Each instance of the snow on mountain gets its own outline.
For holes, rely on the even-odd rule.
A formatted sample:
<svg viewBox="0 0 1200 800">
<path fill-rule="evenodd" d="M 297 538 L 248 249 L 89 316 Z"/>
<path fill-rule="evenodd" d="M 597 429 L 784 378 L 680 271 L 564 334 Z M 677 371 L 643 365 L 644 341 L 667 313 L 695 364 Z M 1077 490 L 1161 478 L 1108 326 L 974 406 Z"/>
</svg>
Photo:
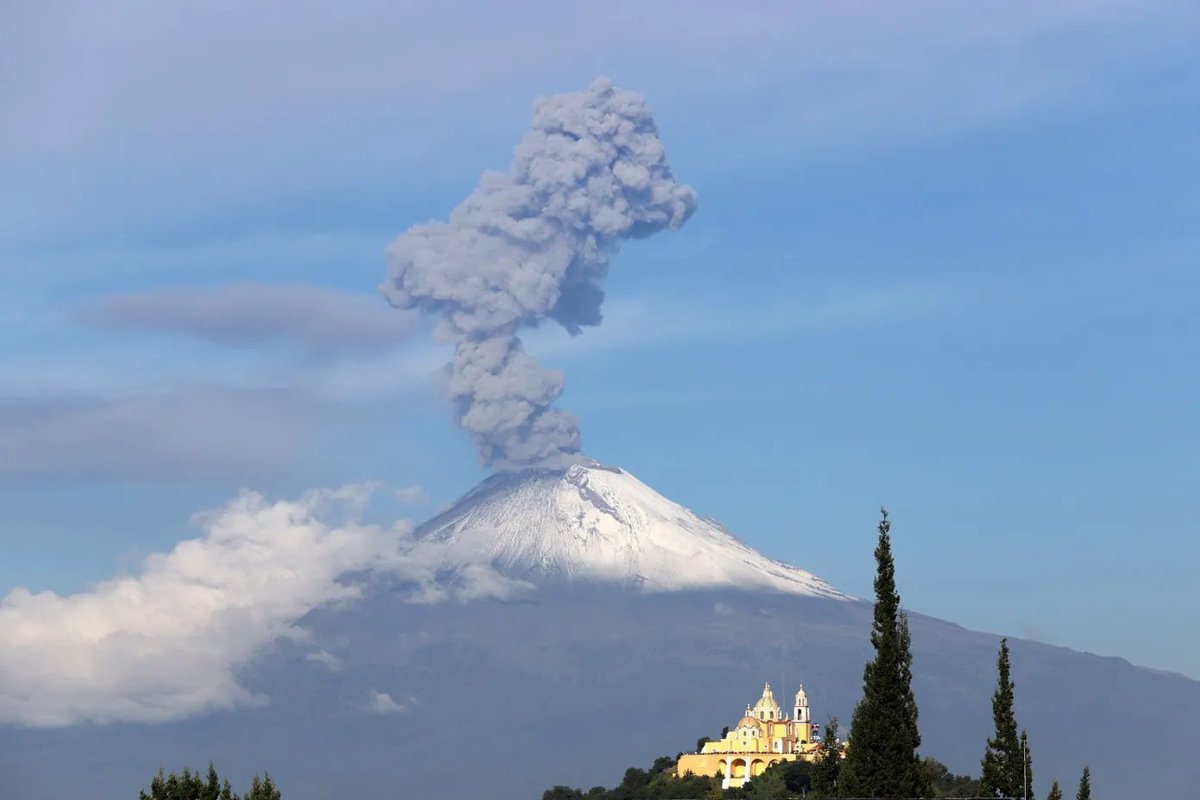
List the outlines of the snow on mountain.
<svg viewBox="0 0 1200 800">
<path fill-rule="evenodd" d="M 715 521 L 704 519 L 651 489 L 628 472 L 592 461 L 583 461 L 563 469 L 536 469 L 492 475 L 461 498 L 448 510 L 419 527 L 413 555 L 440 570 L 453 572 L 472 566 L 489 565 L 505 575 L 530 579 L 543 578 L 632 584 L 647 592 L 710 588 L 766 589 L 783 593 L 849 599 L 812 573 L 769 559 L 734 537 Z"/>
</svg>

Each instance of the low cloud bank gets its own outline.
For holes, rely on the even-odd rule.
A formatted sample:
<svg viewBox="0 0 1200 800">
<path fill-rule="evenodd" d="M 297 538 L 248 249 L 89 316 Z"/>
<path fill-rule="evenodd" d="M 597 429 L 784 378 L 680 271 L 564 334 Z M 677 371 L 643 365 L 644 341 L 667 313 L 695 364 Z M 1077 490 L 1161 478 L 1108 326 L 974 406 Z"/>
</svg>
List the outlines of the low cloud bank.
<svg viewBox="0 0 1200 800">
<path fill-rule="evenodd" d="M 414 583 L 414 600 L 462 599 L 511 591 L 511 583 L 496 579 L 486 567 L 445 589 L 433 589 L 433 565 L 419 565 L 404 555 L 411 545 L 411 526 L 403 522 L 388 528 L 356 522 L 372 487 L 355 486 L 336 490 L 313 490 L 294 500 L 270 501 L 260 494 L 246 491 L 223 509 L 197 517 L 204 535 L 179 543 L 170 553 L 150 555 L 135 575 L 114 578 L 72 595 L 14 589 L 0 601 L 0 722 L 46 727 L 113 721 L 156 722 L 268 700 L 243 686 L 238 674 L 278 640 L 306 638 L 299 620 L 316 608 L 353 601 L 363 591 L 354 578 L 373 572 L 390 572 Z M 338 660 L 321 650 L 314 660 L 336 669 Z"/>
</svg>

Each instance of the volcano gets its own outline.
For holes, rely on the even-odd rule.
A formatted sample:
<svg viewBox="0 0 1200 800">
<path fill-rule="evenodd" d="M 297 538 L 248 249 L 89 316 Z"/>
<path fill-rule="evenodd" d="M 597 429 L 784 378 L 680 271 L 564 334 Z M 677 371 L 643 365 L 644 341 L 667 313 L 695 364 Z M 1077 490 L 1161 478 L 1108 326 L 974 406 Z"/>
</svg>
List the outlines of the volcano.
<svg viewBox="0 0 1200 800">
<path fill-rule="evenodd" d="M 537 800 L 550 785 L 614 785 L 627 767 L 693 749 L 697 740 L 736 722 L 767 680 L 788 695 L 803 681 L 817 722 L 836 715 L 846 724 L 861 692 L 862 669 L 870 654 L 871 604 L 844 594 L 811 573 L 760 554 L 717 523 L 668 500 L 624 470 L 581 459 L 570 467 L 499 474 L 489 478 L 414 533 L 403 569 L 369 578 L 357 603 L 314 611 L 303 622 L 308 638 L 283 640 L 240 677 L 263 703 L 171 723 L 90 725 L 58 730 L 0 729 L 0 795 L 17 800 L 130 797 L 158 769 L 215 764 L 239 782 L 267 766 L 289 800 L 313 800 L 366 793 L 465 800 Z M 1098 797 L 1186 797 L 1200 781 L 1200 681 L 1051 645 L 1010 638 L 1019 723 L 1028 730 L 1039 797 L 1054 778 L 1067 787 L 1090 765 Z M 960 773 L 976 774 L 990 728 L 998 638 L 910 611 L 923 754 L 935 756 Z"/>
<path fill-rule="evenodd" d="M 460 499 L 450 509 L 418 528 L 420 556 L 434 561 L 441 570 L 458 571 L 469 565 L 488 564 L 507 576 L 538 582 L 594 582 L 630 586 L 649 592 L 723 588 L 771 591 L 821 597 L 849 598 L 807 571 L 767 558 L 736 538 L 718 523 L 665 498 L 624 470 L 586 459 L 565 469 L 537 469 L 493 475 Z"/>
</svg>

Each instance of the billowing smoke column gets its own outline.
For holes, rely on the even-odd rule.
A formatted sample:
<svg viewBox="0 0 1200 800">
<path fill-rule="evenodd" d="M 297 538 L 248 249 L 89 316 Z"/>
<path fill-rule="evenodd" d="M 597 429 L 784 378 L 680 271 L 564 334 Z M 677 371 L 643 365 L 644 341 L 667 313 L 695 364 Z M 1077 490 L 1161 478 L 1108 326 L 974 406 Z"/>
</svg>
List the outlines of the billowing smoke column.
<svg viewBox="0 0 1200 800">
<path fill-rule="evenodd" d="M 564 388 L 561 372 L 542 368 L 523 348 L 517 332 L 551 318 L 576 335 L 584 325 L 599 325 L 609 256 L 621 240 L 642 237 L 684 224 L 696 207 L 696 192 L 674 180 L 651 114 L 640 95 L 614 88 L 607 78 L 599 78 L 584 92 L 559 95 L 536 101 L 532 128 L 514 149 L 514 160 L 507 173 L 484 173 L 477 188 L 451 213 L 449 221 L 413 226 L 388 247 L 389 275 L 381 291 L 397 308 L 417 308 L 440 315 L 439 334 L 456 343 L 449 386 L 459 424 L 473 436 L 485 463 L 505 468 L 564 463 L 580 450 L 580 434 L 575 416 L 551 406 Z"/>
</svg>

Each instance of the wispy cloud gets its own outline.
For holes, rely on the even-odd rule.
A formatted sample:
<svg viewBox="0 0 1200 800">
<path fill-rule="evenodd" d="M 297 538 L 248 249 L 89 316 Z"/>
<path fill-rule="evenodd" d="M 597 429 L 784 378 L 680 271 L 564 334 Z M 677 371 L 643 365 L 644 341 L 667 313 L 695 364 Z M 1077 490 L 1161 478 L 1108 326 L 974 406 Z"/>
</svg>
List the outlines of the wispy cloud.
<svg viewBox="0 0 1200 800">
<path fill-rule="evenodd" d="M 407 335 L 410 320 L 366 292 L 357 294 L 295 284 L 287 287 L 235 286 L 201 290 L 159 290 L 111 297 L 89 308 L 107 324 L 144 325 L 238 346 L 237 352 L 189 343 L 185 359 L 173 354 L 176 349 L 137 343 L 137 359 L 109 342 L 102 354 L 85 350 L 6 364 L 0 375 L 0 477 L 181 480 L 225 475 L 252 482 L 257 471 L 285 469 L 327 424 L 361 401 L 427 402 L 436 396 L 444 347 Z M 774 302 L 731 296 L 722 303 L 655 298 L 613 301 L 604 325 L 573 337 L 554 324 L 528 334 L 529 351 L 562 364 L 605 351 L 717 341 L 737 341 L 907 324 L 951 309 L 968 299 L 964 290 L 942 286 L 778 289 Z M 407 504 L 422 502 L 419 487 L 408 487 L 399 499 Z M 279 340 L 297 345 L 290 356 L 276 351 Z"/>
<path fill-rule="evenodd" d="M 175 479 L 234 474 L 248 478 L 259 470 L 280 468 L 302 446 L 311 424 L 311 409 L 288 393 L 204 388 L 197 387 L 189 391 L 111 398 L 38 397 L 30 399 L 0 399 L 0 477 L 39 478 L 84 477 L 98 479 Z"/>
<path fill-rule="evenodd" d="M 225 345 L 248 346 L 279 343 L 293 344 L 316 351 L 375 349 L 391 346 L 408 337 L 419 323 L 415 315 L 392 310 L 381 298 L 364 293 L 348 292 L 312 285 L 235 284 L 211 287 L 174 287 L 108 295 L 88 303 L 78 314 L 88 324 L 112 329 L 182 334 Z"/>
<path fill-rule="evenodd" d="M 381 714 L 405 713 L 408 709 L 406 705 L 396 702 L 389 693 L 376 691 L 372 691 L 365 708 L 372 713 Z"/>
<path fill-rule="evenodd" d="M 265 4 L 241 4 L 238 26 L 229 26 L 229 12 L 127 0 L 114 5 L 67 1 L 23 4 L 6 17 L 0 44 L 19 81 L 0 81 L 0 101 L 8 123 L 0 133 L 0 176 L 29 188 L 0 208 L 15 241 L 60 239 L 63 229 L 102 231 L 116 219 L 147 226 L 240 203 L 239 209 L 303 193 L 314 198 L 349 185 L 383 192 L 400 172 L 446 170 L 446 143 L 476 145 L 524 117 L 523 97 L 577 87 L 602 70 L 648 93 L 668 124 L 692 130 L 696 142 L 739 142 L 718 158 L 704 158 L 713 170 L 743 171 L 750 160 L 769 171 L 841 150 L 875 149 L 958 136 L 964 131 L 1020 120 L 1035 111 L 1087 108 L 1111 92 L 1111 77 L 1141 56 L 1189 46 L 1183 33 L 1196 12 L 1181 2 L 1020 2 L 929 0 L 917 16 L 892 5 L 761 3 L 752 8 L 717 2 L 567 4 L 542 1 L 463 14 L 456 4 L 379 4 L 348 0 L 335 11 L 316 3 L 278 15 Z M 481 107 L 493 118 L 478 125 Z M 686 16 L 687 37 L 677 34 Z"/>
<path fill-rule="evenodd" d="M 318 269 L 328 276 L 354 277 L 356 268 L 364 281 L 376 282 L 383 263 L 383 248 L 391 232 L 387 228 L 373 233 L 355 230 L 300 230 L 251 231 L 235 234 L 205 232 L 162 241 L 155 237 L 145 240 L 79 240 L 59 235 L 50 246 L 9 251 L 0 262 L 0 275 L 19 275 L 27 286 L 60 289 L 82 279 L 90 285 L 123 284 L 133 279 L 153 277 L 157 281 L 184 281 L 202 275 L 205 282 L 219 283 L 225 276 L 241 278 L 250 273 L 270 283 L 284 285 L 298 274 Z"/>
<path fill-rule="evenodd" d="M 421 505 L 426 504 L 430 501 L 430 497 L 427 491 L 421 485 L 412 485 L 399 488 L 395 491 L 395 496 L 398 502 L 409 505 Z"/>
<path fill-rule="evenodd" d="M 1053 32 L 1130 22 L 1176 4 L 1102 0 L 1091 2 L 929 2 L 919 16 L 894 7 L 835 4 L 813 7 L 767 2 L 748 9 L 718 2 L 567 4 L 535 2 L 501 12 L 482 5 L 466 16 L 456 6 L 370 5 L 350 0 L 339 14 L 322 6 L 298 7 L 282 17 L 262 3 L 238 7 L 244 24 L 232 32 L 226 14 L 129 0 L 102 13 L 86 2 L 31 4 L 11 15 L 1 42 L 24 81 L 6 86 L 13 124 L 4 141 L 24 152 L 130 135 L 171 137 L 202 129 L 208 134 L 261 129 L 267 122 L 316 108 L 338 108 L 339 130 L 350 113 L 381 104 L 417 110 L 442 96 L 481 91 L 534 74 L 541 78 L 548 64 L 572 67 L 600 52 L 619 62 L 634 59 L 677 83 L 679 74 L 723 56 L 721 72 L 693 82 L 692 91 L 744 89 L 746 81 L 761 82 L 764 63 L 789 68 L 778 73 L 789 76 L 806 71 L 892 74 L 907 82 L 932 83 L 929 64 L 943 63 L 966 49 L 1010 48 Z M 687 13 L 688 37 L 679 37 L 677 23 Z M 143 76 L 139 81 L 119 80 L 132 72 Z"/>
<path fill-rule="evenodd" d="M 341 659 L 323 649 L 310 653 L 305 656 L 305 661 L 319 665 L 332 671 L 336 671 L 340 669 L 342 665 Z"/>
<path fill-rule="evenodd" d="M 563 359 L 583 357 L 592 352 L 677 342 L 748 340 L 807 332 L 815 333 L 907 323 L 942 312 L 965 300 L 963 291 L 945 286 L 936 286 L 857 289 L 853 288 L 797 289 L 780 286 L 773 291 L 774 300 L 750 299 L 740 304 L 736 297 L 726 297 L 720 302 L 697 299 L 685 306 L 675 301 L 615 300 L 606 312 L 606 324 L 574 337 L 551 325 L 539 329 L 525 336 L 529 349 L 540 357 Z"/>
</svg>

